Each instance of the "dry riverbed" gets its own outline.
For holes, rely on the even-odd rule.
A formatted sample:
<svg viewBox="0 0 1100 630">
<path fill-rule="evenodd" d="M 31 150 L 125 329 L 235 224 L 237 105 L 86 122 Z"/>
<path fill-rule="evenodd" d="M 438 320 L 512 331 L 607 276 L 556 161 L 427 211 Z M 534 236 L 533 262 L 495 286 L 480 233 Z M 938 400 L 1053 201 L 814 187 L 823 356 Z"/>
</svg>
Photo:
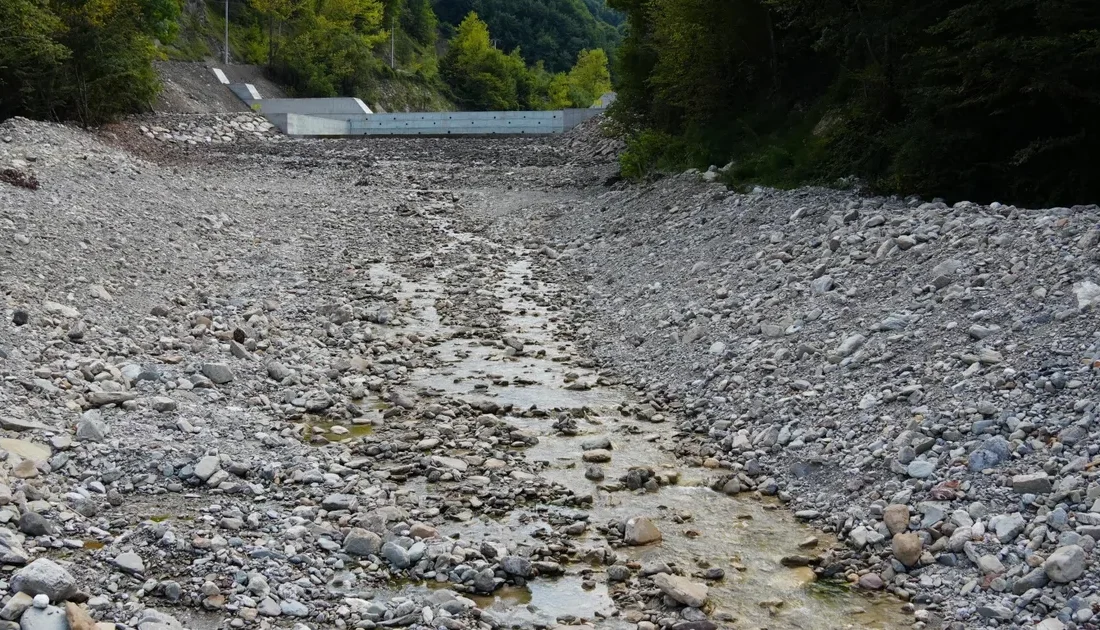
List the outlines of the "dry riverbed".
<svg viewBox="0 0 1100 630">
<path fill-rule="evenodd" d="M 957 439 L 932 407 L 942 382 L 882 358 L 889 342 L 906 343 L 921 319 L 908 311 L 862 337 L 844 327 L 859 296 L 846 265 L 863 264 L 865 251 L 806 279 L 824 306 L 815 318 L 776 315 L 796 278 L 764 278 L 764 273 L 809 264 L 768 225 L 760 231 L 781 255 L 725 245 L 753 230 L 728 231 L 735 196 L 738 215 L 791 213 L 767 194 L 735 195 L 686 175 L 648 188 L 614 183 L 613 145 L 590 130 L 555 139 L 299 141 L 219 130 L 217 143 L 143 132 L 137 124 L 98 134 L 18 120 L 0 124 L 0 166 L 14 172 L 0 187 L 0 447 L 0 552 L 3 556 L 1 629 L 168 628 L 621 628 L 626 629 L 987 627 L 1088 627 L 1096 600 L 1091 510 L 1095 448 L 1078 438 L 1037 460 L 1053 436 L 982 402 L 956 416 L 959 425 L 1000 418 Z M 1094 431 L 1096 346 L 1094 209 L 1075 214 L 1073 239 L 1057 232 L 1061 214 L 1027 224 L 1072 243 L 1079 270 L 1049 289 L 1065 302 L 1052 316 L 1070 364 L 1036 386 L 1071 425 Z M 854 198 L 818 190 L 821 224 L 836 205 L 840 223 L 817 245 L 835 252 L 858 242 L 845 225 L 872 231 L 886 223 L 848 210 Z M 953 358 L 996 392 L 1017 346 L 959 347 Z M 964 260 L 930 279 L 931 290 L 983 295 L 997 280 L 960 280 L 970 269 Z M 946 475 L 974 452 L 994 451 L 994 437 L 1014 464 Z M 878 389 L 856 386 L 868 363 L 912 381 Z M 937 241 L 950 217 L 908 239 L 891 237 L 904 252 Z M 820 356 L 825 366 L 789 376 L 791 355 Z M 994 338 L 1003 329 L 989 316 L 975 318 L 970 334 Z M 862 414 L 838 414 L 832 388 L 843 390 Z M 913 412 L 895 433 L 884 409 L 893 404 Z M 751 295 L 747 273 L 769 286 L 770 298 Z M 205 125 L 176 123 L 182 135 Z M 834 320 L 831 334 L 813 327 Z"/>
</svg>

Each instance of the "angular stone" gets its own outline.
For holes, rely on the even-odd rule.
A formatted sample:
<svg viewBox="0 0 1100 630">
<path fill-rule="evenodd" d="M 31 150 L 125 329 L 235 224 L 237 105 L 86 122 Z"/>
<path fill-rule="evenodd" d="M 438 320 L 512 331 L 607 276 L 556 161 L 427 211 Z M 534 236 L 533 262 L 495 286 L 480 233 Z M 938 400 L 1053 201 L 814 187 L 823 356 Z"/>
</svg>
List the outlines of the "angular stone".
<svg viewBox="0 0 1100 630">
<path fill-rule="evenodd" d="M 220 457 L 211 455 L 202 457 L 194 468 L 194 475 L 203 481 L 207 481 L 212 475 L 220 469 Z"/>
<path fill-rule="evenodd" d="M 33 607 L 24 612 L 20 620 L 20 630 L 70 630 L 68 625 L 66 613 L 63 609 L 53 606 L 48 606 L 44 608 L 39 608 Z"/>
<path fill-rule="evenodd" d="M 12 590 L 25 593 L 31 595 L 44 594 L 54 602 L 64 601 L 76 593 L 76 583 L 72 575 L 58 564 L 46 558 L 39 558 L 30 564 L 17 571 L 11 581 Z"/>
<path fill-rule="evenodd" d="M 344 551 L 350 555 L 364 557 L 378 554 L 382 545 L 382 539 L 376 534 L 368 530 L 361 528 L 352 528 L 345 537 L 343 545 Z"/>
<path fill-rule="evenodd" d="M 527 577 L 531 574 L 532 564 L 529 559 L 513 555 L 502 557 L 499 563 L 501 568 L 507 573 L 511 575 L 516 575 L 522 577 Z"/>
<path fill-rule="evenodd" d="M 1051 581 L 1058 583 L 1068 583 L 1074 581 L 1084 573 L 1087 563 L 1087 558 L 1084 549 L 1077 545 L 1068 545 L 1056 549 L 1046 560 L 1043 564 L 1043 569 Z"/>
<path fill-rule="evenodd" d="M 105 421 L 103 421 L 98 412 L 94 412 L 90 411 L 85 413 L 78 422 L 75 436 L 78 440 L 86 442 L 102 442 L 106 437 L 109 429 Z"/>
<path fill-rule="evenodd" d="M 658 528 L 647 518 L 643 517 L 636 517 L 628 520 L 626 524 L 624 535 L 624 542 L 629 545 L 643 545 L 662 540 L 662 535 Z"/>
<path fill-rule="evenodd" d="M 154 397 L 151 402 L 151 405 L 154 410 L 160 413 L 165 413 L 173 411 L 178 408 L 178 402 L 171 398 L 162 396 L 160 397 Z"/>
<path fill-rule="evenodd" d="M 908 506 L 903 504 L 891 504 L 886 506 L 883 515 L 883 520 L 891 534 L 895 534 L 902 533 L 908 530 L 910 517 Z"/>
<path fill-rule="evenodd" d="M 1042 588 L 1048 584 L 1049 579 L 1045 571 L 1042 567 L 1036 567 L 1028 573 L 1016 580 L 1012 587 L 1012 592 L 1017 595 L 1022 595 L 1032 588 Z"/>
<path fill-rule="evenodd" d="M 704 584 L 692 582 L 685 577 L 663 573 L 658 573 L 652 577 L 654 583 L 661 592 L 672 599 L 691 608 L 702 608 L 706 603 L 710 589 Z"/>
<path fill-rule="evenodd" d="M 97 407 L 115 404 L 119 404 L 136 399 L 138 395 L 136 392 L 125 391 L 123 392 L 90 392 L 84 396 L 90 405 Z"/>
<path fill-rule="evenodd" d="M 145 569 L 143 559 L 137 554 L 133 552 L 125 552 L 115 557 L 113 563 L 116 567 L 125 572 L 139 574 L 144 573 Z"/>
<path fill-rule="evenodd" d="M 0 611 L 0 619 L 11 621 L 16 621 L 32 604 L 33 596 L 27 593 L 16 592 L 9 600 Z"/>
<path fill-rule="evenodd" d="M 917 565 L 921 556 L 922 550 L 922 542 L 918 534 L 914 533 L 899 533 L 894 535 L 892 542 L 892 548 L 894 557 L 900 562 L 909 568 Z"/>
<path fill-rule="evenodd" d="M 226 364 L 220 363 L 204 363 L 202 366 L 202 374 L 216 384 L 225 384 L 234 380 L 234 375 L 232 371 Z"/>
<path fill-rule="evenodd" d="M 1050 492 L 1052 488 L 1051 480 L 1048 474 L 1044 472 L 1037 472 L 1037 473 L 1017 475 L 1012 478 L 1012 486 L 1014 491 L 1021 494 L 1027 493 L 1034 494 L 1045 494 Z"/>
<path fill-rule="evenodd" d="M 387 542 L 381 546 L 381 555 L 398 569 L 403 569 L 407 568 L 411 565 L 411 561 L 408 552 L 402 547 L 392 542 Z"/>
<path fill-rule="evenodd" d="M 1001 543 L 1006 544 L 1011 543 L 1018 535 L 1024 531 L 1026 523 L 1022 515 L 1018 512 L 1011 514 L 1004 514 L 995 516 L 990 519 L 990 527 Z"/>
<path fill-rule="evenodd" d="M 28 511 L 23 513 L 20 517 L 18 522 L 20 531 L 29 536 L 41 536 L 54 535 L 57 529 L 43 516 L 35 512 Z"/>
</svg>

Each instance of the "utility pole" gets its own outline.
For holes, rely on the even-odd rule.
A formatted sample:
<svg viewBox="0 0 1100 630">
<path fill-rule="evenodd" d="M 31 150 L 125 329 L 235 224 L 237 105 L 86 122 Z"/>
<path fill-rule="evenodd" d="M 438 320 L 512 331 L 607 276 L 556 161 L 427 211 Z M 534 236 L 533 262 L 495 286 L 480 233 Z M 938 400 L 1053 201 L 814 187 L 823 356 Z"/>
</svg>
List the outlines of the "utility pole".
<svg viewBox="0 0 1100 630">
<path fill-rule="evenodd" d="M 391 68 L 396 69 L 395 62 L 395 15 L 391 15 Z"/>
<path fill-rule="evenodd" d="M 224 54 L 224 64 L 229 65 L 229 0 L 225 0 L 225 11 Z"/>
</svg>

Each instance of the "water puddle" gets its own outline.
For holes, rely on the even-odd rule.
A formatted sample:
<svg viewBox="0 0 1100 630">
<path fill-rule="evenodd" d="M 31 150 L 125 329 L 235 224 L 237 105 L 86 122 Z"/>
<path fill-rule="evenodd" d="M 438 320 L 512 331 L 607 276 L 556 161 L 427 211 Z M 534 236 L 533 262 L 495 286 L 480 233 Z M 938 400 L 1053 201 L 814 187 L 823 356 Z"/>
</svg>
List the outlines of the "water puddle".
<svg viewBox="0 0 1100 630">
<path fill-rule="evenodd" d="M 373 432 L 373 426 L 369 423 L 351 424 L 334 422 L 317 417 L 306 419 L 302 427 L 301 435 L 303 441 L 315 446 L 321 446 L 332 443 L 338 443 L 348 440 L 354 441 Z"/>
<path fill-rule="evenodd" d="M 718 471 L 682 467 L 665 444 L 672 427 L 621 415 L 617 409 L 630 395 L 617 388 L 600 386 L 599 377 L 558 334 L 559 313 L 546 307 L 557 288 L 532 280 L 529 260 L 512 262 L 495 288 L 504 317 L 500 339 L 448 339 L 432 347 L 434 366 L 415 370 L 409 383 L 423 391 L 445 394 L 471 402 L 490 400 L 513 409 L 507 422 L 539 437 L 539 443 L 524 450 L 528 459 L 545 462 L 541 476 L 595 498 L 588 522 L 596 524 L 647 515 L 663 533 L 662 543 L 618 550 L 637 562 L 675 564 L 689 573 L 721 568 L 725 578 L 710 583 L 710 609 L 736 619 L 736 627 L 766 627 L 772 629 L 896 628 L 911 625 L 912 617 L 902 612 L 900 601 L 850 592 L 844 584 L 816 584 L 811 568 L 787 568 L 779 562 L 786 556 L 819 554 L 837 542 L 832 537 L 802 525 L 780 503 L 725 496 L 709 489 L 708 482 Z M 589 581 L 573 573 L 557 580 L 536 579 L 525 589 L 505 591 L 478 603 L 502 620 L 514 625 L 549 625 L 563 615 L 587 618 L 608 614 L 614 609 L 602 574 Z M 482 537 L 521 543 L 549 524 L 519 511 L 500 521 L 479 520 L 448 524 L 440 532 L 475 539 Z M 443 294 L 394 279 L 403 289 L 416 319 L 430 335 L 442 332 L 434 305 Z M 579 435 L 566 436 L 553 430 L 556 414 L 524 414 L 529 409 L 574 411 Z M 634 469 L 649 469 L 661 483 L 651 491 L 631 490 L 621 480 Z M 604 438 L 611 442 L 610 461 L 585 462 L 583 443 Z M 599 466 L 603 479 L 586 479 L 588 466 Z M 601 535 L 591 526 L 586 534 L 596 543 Z"/>
<path fill-rule="evenodd" d="M 617 630 L 632 629 L 634 625 L 615 619 L 610 619 L 616 609 L 605 583 L 587 582 L 579 575 L 568 575 L 560 577 L 529 581 L 525 587 L 505 586 L 490 595 L 461 594 L 474 602 L 478 608 L 490 615 L 495 622 L 493 627 L 538 628 L 555 627 L 559 622 L 563 623 L 576 621 L 595 622 L 602 628 Z M 405 586 L 402 590 L 406 594 L 450 587 L 447 583 L 428 583 Z"/>
</svg>

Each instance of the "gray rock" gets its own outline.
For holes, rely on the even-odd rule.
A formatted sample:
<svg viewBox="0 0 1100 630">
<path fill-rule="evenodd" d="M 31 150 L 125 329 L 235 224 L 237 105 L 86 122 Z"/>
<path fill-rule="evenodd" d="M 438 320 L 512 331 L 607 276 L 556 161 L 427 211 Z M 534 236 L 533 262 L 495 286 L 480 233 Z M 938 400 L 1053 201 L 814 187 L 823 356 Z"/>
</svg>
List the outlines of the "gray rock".
<svg viewBox="0 0 1100 630">
<path fill-rule="evenodd" d="M 491 592 L 495 590 L 497 585 L 494 573 L 491 569 L 486 568 L 476 575 L 473 582 L 475 589 L 481 592 Z"/>
<path fill-rule="evenodd" d="M 81 441 L 98 442 L 102 442 L 106 437 L 109 429 L 105 421 L 102 420 L 99 414 L 90 411 L 83 414 L 77 425 L 76 438 Z"/>
<path fill-rule="evenodd" d="M 11 621 L 18 620 L 21 615 L 32 605 L 33 600 L 33 596 L 26 593 L 16 592 L 9 600 L 0 611 L 0 619 Z"/>
<path fill-rule="evenodd" d="M 398 569 L 405 569 L 409 567 L 411 563 L 409 555 L 406 549 L 392 542 L 385 542 L 381 548 L 381 555 Z"/>
<path fill-rule="evenodd" d="M 42 609 L 33 607 L 26 610 L 20 618 L 20 630 L 69 630 L 69 626 L 66 613 L 63 609 L 53 606 L 48 606 Z"/>
<path fill-rule="evenodd" d="M 609 437 L 605 436 L 601 436 L 588 439 L 582 442 L 582 450 L 586 451 L 597 450 L 612 450 L 612 445 Z"/>
<path fill-rule="evenodd" d="M 309 611 L 307 606 L 301 602 L 285 600 L 280 603 L 280 609 L 283 615 L 294 617 L 305 617 L 309 615 Z"/>
<path fill-rule="evenodd" d="M 1016 580 L 1012 587 L 1012 592 L 1017 595 L 1022 595 L 1032 588 L 1041 588 L 1047 585 L 1049 579 L 1045 571 L 1042 567 L 1038 567 Z"/>
<path fill-rule="evenodd" d="M 969 456 L 968 466 L 971 471 L 977 472 L 994 467 L 1007 460 L 1010 454 L 1010 447 L 1007 441 L 1001 436 L 996 436 L 982 442 Z"/>
<path fill-rule="evenodd" d="M 206 481 L 220 469 L 220 458 L 217 456 L 205 456 L 195 465 L 193 474 L 202 481 Z"/>
<path fill-rule="evenodd" d="M 202 374 L 216 384 L 225 384 L 234 380 L 234 375 L 231 369 L 226 364 L 220 363 L 204 363 L 202 366 Z"/>
<path fill-rule="evenodd" d="M 260 615 L 268 617 L 276 617 L 282 614 L 281 605 L 270 597 L 265 597 L 258 603 L 257 610 Z"/>
<path fill-rule="evenodd" d="M 1037 472 L 1039 473 L 1017 475 L 1012 478 L 1012 486 L 1014 491 L 1021 494 L 1027 493 L 1034 494 L 1045 494 L 1050 492 L 1052 488 L 1051 480 L 1048 474 L 1044 472 Z"/>
<path fill-rule="evenodd" d="M 1056 549 L 1046 560 L 1043 565 L 1043 569 L 1051 581 L 1058 583 L 1068 583 L 1077 579 L 1084 573 L 1087 563 L 1087 558 L 1084 549 L 1077 545 L 1068 545 Z"/>
<path fill-rule="evenodd" d="M 173 411 L 178 408 L 178 403 L 174 399 L 167 397 L 162 396 L 152 398 L 151 405 L 154 410 L 160 413 L 165 413 Z"/>
<path fill-rule="evenodd" d="M 99 392 L 91 392 L 85 395 L 86 399 L 91 406 L 98 407 L 116 404 L 120 404 L 136 399 L 138 395 L 136 392 L 122 391 L 118 392 L 110 391 L 103 391 Z"/>
<path fill-rule="evenodd" d="M 507 573 L 511 575 L 516 575 L 522 577 L 528 577 L 531 573 L 532 566 L 529 559 L 518 556 L 511 555 L 505 556 L 500 560 L 500 567 Z"/>
<path fill-rule="evenodd" d="M 268 376 L 274 380 L 281 382 L 292 375 L 291 370 L 281 363 L 273 361 L 267 365 L 267 370 Z"/>
<path fill-rule="evenodd" d="M 1005 621 L 1011 620 L 1014 615 L 1013 611 L 1003 606 L 992 604 L 978 606 L 977 611 L 981 617 L 988 619 L 993 619 Z"/>
<path fill-rule="evenodd" d="M 933 473 L 935 469 L 936 463 L 931 461 L 918 459 L 911 462 L 910 463 L 907 468 L 907 473 L 911 478 L 922 479 L 930 477 Z"/>
<path fill-rule="evenodd" d="M 358 507 L 358 500 L 354 495 L 344 494 L 333 494 L 325 497 L 322 501 L 322 508 L 328 511 L 342 511 L 353 510 Z"/>
<path fill-rule="evenodd" d="M 700 608 L 705 605 L 708 597 L 709 589 L 705 584 L 692 582 L 685 577 L 664 573 L 660 573 L 653 576 L 654 584 L 663 594 L 680 603 L 693 608 Z"/>
<path fill-rule="evenodd" d="M 1026 523 L 1022 515 L 1018 511 L 1017 513 L 994 516 L 990 520 L 990 525 L 999 541 L 1005 544 L 1011 543 L 1024 530 Z"/>
<path fill-rule="evenodd" d="M 25 534 L 32 536 L 44 536 L 53 535 L 57 532 L 55 526 L 48 521 L 45 517 L 35 512 L 24 512 L 19 519 L 19 530 Z"/>
<path fill-rule="evenodd" d="M 44 594 L 54 602 L 64 601 L 76 593 L 76 583 L 72 575 L 58 564 L 46 558 L 39 558 L 30 564 L 17 571 L 11 581 L 12 590 L 25 593 L 31 595 Z"/>
<path fill-rule="evenodd" d="M 124 552 L 114 558 L 113 563 L 116 567 L 125 572 L 139 574 L 144 573 L 145 569 L 143 559 L 137 554 L 133 552 Z"/>
<path fill-rule="evenodd" d="M 863 345 L 866 341 L 866 337 L 859 333 L 848 336 L 837 348 L 835 353 L 841 357 L 847 357 L 851 355 Z"/>
<path fill-rule="evenodd" d="M 345 537 L 343 546 L 344 551 L 351 555 L 355 556 L 364 557 L 378 554 L 382 546 L 382 539 L 376 534 L 363 528 L 352 528 Z"/>
</svg>

